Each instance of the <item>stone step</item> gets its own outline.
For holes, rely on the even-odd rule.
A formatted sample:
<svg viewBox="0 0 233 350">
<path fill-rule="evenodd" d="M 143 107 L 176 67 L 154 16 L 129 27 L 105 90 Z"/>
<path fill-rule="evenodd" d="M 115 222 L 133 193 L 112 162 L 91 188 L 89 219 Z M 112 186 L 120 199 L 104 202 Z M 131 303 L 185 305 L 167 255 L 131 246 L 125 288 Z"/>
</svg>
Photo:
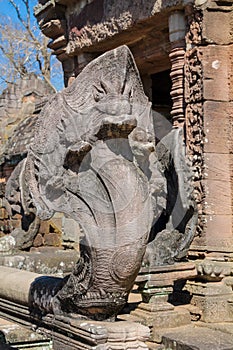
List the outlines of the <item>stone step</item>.
<svg viewBox="0 0 233 350">
<path fill-rule="evenodd" d="M 0 350 L 7 350 L 14 349 L 21 350 L 25 349 L 32 350 L 52 350 L 52 341 L 47 337 L 37 333 L 14 322 L 8 321 L 0 317 Z"/>
<path fill-rule="evenodd" d="M 190 325 L 192 326 L 188 326 L 171 329 L 168 331 L 163 333 L 162 342 L 164 346 L 164 350 L 227 350 L 233 350 L 233 334 L 226 333 L 218 330 L 212 329 L 205 327 L 194 326 Z"/>
</svg>

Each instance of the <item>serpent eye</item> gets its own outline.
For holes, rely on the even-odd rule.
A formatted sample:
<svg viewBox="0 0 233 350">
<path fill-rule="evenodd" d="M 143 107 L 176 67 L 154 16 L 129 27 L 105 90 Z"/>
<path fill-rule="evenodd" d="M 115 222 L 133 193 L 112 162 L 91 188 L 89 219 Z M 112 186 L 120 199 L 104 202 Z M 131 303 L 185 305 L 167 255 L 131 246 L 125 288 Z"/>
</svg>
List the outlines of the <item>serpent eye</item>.
<svg viewBox="0 0 233 350">
<path fill-rule="evenodd" d="M 98 88 L 100 87 L 94 86 L 93 88 L 93 92 L 94 100 L 97 102 L 99 102 L 106 94 L 103 89 Z"/>
<path fill-rule="evenodd" d="M 99 85 L 94 85 L 93 88 L 93 92 L 94 100 L 97 102 L 101 100 L 104 96 L 107 96 L 105 95 L 111 91 L 108 90 L 110 90 L 107 83 L 102 79 L 102 81 L 101 79 Z"/>
</svg>

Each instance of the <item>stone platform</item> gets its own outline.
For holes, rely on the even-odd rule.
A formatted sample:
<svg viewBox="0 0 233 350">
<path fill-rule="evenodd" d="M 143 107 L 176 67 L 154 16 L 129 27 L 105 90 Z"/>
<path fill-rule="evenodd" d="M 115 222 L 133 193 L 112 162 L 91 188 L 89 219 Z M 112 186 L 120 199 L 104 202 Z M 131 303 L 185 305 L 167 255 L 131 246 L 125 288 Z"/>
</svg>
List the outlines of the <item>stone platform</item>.
<svg viewBox="0 0 233 350">
<path fill-rule="evenodd" d="M 14 322 L 8 321 L 0 317 L 0 350 L 17 349 L 19 350 L 23 349 L 32 350 L 52 350 L 52 341 L 48 338 L 34 331 L 24 327 Z"/>
<path fill-rule="evenodd" d="M 52 348 L 34 348 L 37 349 L 69 350 L 100 349 L 98 350 L 117 349 L 127 350 L 136 349 L 149 349 L 145 343 L 149 340 L 150 332 L 149 328 L 138 323 L 125 321 L 109 322 L 90 321 L 76 314 L 58 315 L 47 315 L 40 320 L 32 315 L 29 308 L 29 292 L 31 284 L 35 279 L 41 276 L 35 273 L 1 266 L 0 269 L 0 317 L 6 319 L 15 325 L 15 328 L 21 326 L 28 330 L 34 329 L 36 333 L 43 334 L 45 340 L 53 341 Z M 28 332 L 28 336 L 24 343 L 30 340 L 31 335 Z M 21 332 L 26 334 L 26 330 Z M 28 349 L 34 349 L 29 347 Z"/>
<path fill-rule="evenodd" d="M 14 254 L 4 255 L 0 255 L 0 266 L 2 266 L 24 270 L 41 274 L 62 276 L 67 273 L 71 272 L 79 258 L 79 252 L 75 250 L 65 250 L 59 249 L 52 247 L 46 247 L 42 248 L 39 248 L 33 252 L 15 252 Z"/>
<path fill-rule="evenodd" d="M 233 324 L 227 326 L 231 327 L 231 333 L 228 332 L 226 328 L 224 331 L 224 325 L 218 324 L 216 328 L 223 326 L 223 330 L 221 331 L 217 329 L 211 329 L 206 325 L 198 323 L 196 326 L 194 325 L 187 326 L 174 329 L 166 330 L 162 337 L 162 346 L 157 349 L 166 350 L 217 350 L 233 350 Z M 150 348 L 153 349 L 153 347 Z"/>
</svg>

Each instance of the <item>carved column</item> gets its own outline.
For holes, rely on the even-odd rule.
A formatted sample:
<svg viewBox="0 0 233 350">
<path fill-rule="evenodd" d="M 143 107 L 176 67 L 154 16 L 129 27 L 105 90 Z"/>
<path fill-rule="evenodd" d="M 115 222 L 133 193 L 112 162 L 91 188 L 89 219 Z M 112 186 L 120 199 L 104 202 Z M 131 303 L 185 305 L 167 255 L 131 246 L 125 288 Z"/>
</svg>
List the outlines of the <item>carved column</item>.
<svg viewBox="0 0 233 350">
<path fill-rule="evenodd" d="M 134 321 L 141 322 L 151 328 L 151 341 L 157 343 L 161 343 L 163 330 L 166 328 L 172 328 L 190 324 L 191 320 L 188 310 L 177 308 L 168 301 L 173 292 L 174 284 L 178 281 L 185 280 L 196 276 L 196 270 L 194 264 L 187 262 L 189 263 L 179 263 L 168 265 L 151 267 L 142 267 L 135 283 L 138 284 L 142 297 L 142 301 L 136 309 L 131 312 L 130 318 L 127 316 L 122 318 L 127 320 L 131 318 Z"/>
<path fill-rule="evenodd" d="M 195 195 L 199 214 L 199 221 L 197 235 L 192 244 L 190 253 L 198 257 L 206 258 L 196 264 L 199 276 L 198 281 L 188 283 L 186 287 L 192 297 L 191 304 L 200 308 L 200 320 L 208 323 L 215 322 L 232 322 L 233 318 L 232 305 L 232 261 L 233 243 L 232 220 L 232 119 L 231 115 L 232 105 L 231 87 L 232 56 L 230 52 L 232 44 L 227 34 L 227 29 L 221 26 L 230 26 L 230 8 L 226 7 L 224 2 L 214 6 L 211 2 L 208 8 L 199 2 L 199 7 L 187 6 L 186 11 L 188 26 L 186 37 L 185 74 L 186 129 L 187 150 L 194 172 Z M 221 23 L 218 28 L 217 23 Z"/>
<path fill-rule="evenodd" d="M 171 96 L 173 101 L 173 104 L 171 114 L 174 127 L 181 127 L 184 123 L 185 118 L 184 111 L 184 67 L 185 45 L 185 35 L 186 23 L 184 13 L 181 11 L 176 11 L 170 15 L 169 20 L 169 36 L 171 44 L 171 51 L 169 56 L 171 61 L 171 74 L 170 74 L 172 82 Z"/>
</svg>

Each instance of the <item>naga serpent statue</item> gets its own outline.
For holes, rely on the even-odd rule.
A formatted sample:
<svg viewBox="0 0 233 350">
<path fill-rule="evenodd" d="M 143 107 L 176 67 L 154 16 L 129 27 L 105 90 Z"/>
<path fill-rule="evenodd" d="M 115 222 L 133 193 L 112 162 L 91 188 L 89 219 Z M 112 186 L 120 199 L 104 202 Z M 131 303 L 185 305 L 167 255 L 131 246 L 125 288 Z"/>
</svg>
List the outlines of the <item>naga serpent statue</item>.
<svg viewBox="0 0 233 350">
<path fill-rule="evenodd" d="M 150 103 L 144 93 L 140 77 L 131 53 L 125 45 L 102 55 L 88 64 L 70 86 L 50 99 L 41 112 L 37 125 L 34 140 L 29 149 L 25 164 L 21 167 L 25 184 L 21 197 L 31 198 L 23 201 L 25 213 L 29 212 L 28 203 L 33 203 L 37 216 L 42 220 L 47 220 L 56 212 L 61 212 L 79 222 L 86 236 L 80 244 L 80 258 L 73 272 L 65 278 L 40 277 L 32 284 L 30 295 L 32 312 L 42 315 L 49 313 L 73 313 L 97 320 L 113 319 L 126 302 L 142 263 L 145 252 L 148 244 L 147 259 L 151 265 L 167 263 L 184 257 L 195 233 L 195 209 L 190 182 L 191 175 L 185 160 L 181 131 L 175 128 L 156 145 L 154 127 Z M 159 252 L 163 242 L 172 246 L 163 248 L 164 252 Z"/>
</svg>

